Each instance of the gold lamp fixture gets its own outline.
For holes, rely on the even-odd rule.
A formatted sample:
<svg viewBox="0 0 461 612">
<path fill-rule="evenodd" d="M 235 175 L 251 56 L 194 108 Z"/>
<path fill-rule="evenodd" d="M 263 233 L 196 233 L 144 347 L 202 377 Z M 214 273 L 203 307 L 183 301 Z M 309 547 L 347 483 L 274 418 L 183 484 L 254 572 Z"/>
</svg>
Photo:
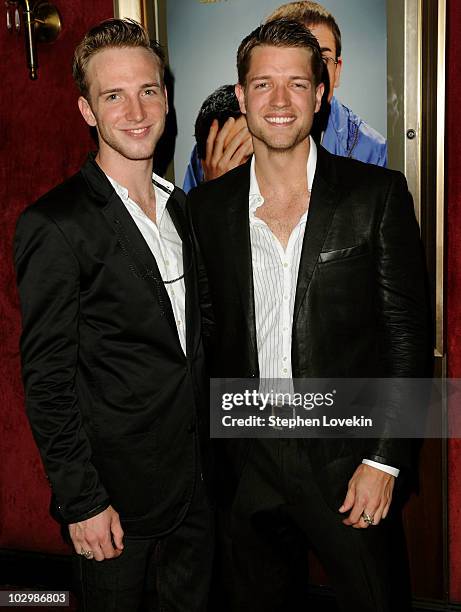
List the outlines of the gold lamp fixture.
<svg viewBox="0 0 461 612">
<path fill-rule="evenodd" d="M 60 15 L 56 7 L 49 2 L 37 0 L 6 0 L 7 20 L 7 29 L 11 32 L 15 31 L 19 34 L 23 29 L 25 35 L 26 57 L 30 78 L 35 81 L 38 77 L 38 64 L 36 42 L 52 42 L 56 40 L 60 33 L 62 28 Z"/>
</svg>

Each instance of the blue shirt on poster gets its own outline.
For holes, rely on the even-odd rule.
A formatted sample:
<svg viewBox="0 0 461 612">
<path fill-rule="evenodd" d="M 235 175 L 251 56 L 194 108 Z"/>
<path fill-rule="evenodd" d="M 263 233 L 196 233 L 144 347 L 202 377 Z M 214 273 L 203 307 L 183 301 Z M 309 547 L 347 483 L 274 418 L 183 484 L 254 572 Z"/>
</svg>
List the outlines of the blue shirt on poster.
<svg viewBox="0 0 461 612">
<path fill-rule="evenodd" d="M 322 139 L 322 146 L 331 153 L 341 156 L 351 158 L 381 166 L 387 166 L 387 146 L 386 139 L 378 132 L 367 124 L 359 117 L 343 104 L 333 97 L 331 101 L 331 109 L 327 126 Z"/>
</svg>

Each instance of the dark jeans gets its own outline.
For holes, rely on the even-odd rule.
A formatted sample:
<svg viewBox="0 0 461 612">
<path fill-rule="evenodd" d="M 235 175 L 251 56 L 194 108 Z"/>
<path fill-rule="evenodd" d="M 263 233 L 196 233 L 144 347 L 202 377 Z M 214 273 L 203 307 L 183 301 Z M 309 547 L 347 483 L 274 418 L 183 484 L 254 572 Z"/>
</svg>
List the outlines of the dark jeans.
<svg viewBox="0 0 461 612">
<path fill-rule="evenodd" d="M 395 511 L 377 526 L 362 530 L 343 525 L 337 508 L 327 504 L 311 469 L 305 440 L 255 440 L 243 471 L 231 513 L 231 529 L 233 577 L 235 599 L 233 605 L 235 612 L 306 612 L 308 579 L 307 554 L 309 546 L 315 551 L 325 568 L 336 591 L 339 609 L 345 612 L 407 612 L 411 610 L 408 565 L 399 511 Z M 347 488 L 349 475 L 344 480 L 344 495 Z"/>
<path fill-rule="evenodd" d="M 213 538 L 212 513 L 200 479 L 188 512 L 182 523 L 171 533 L 161 538 L 138 539 L 125 537 L 123 553 L 117 558 L 99 562 L 75 555 L 75 574 L 81 612 L 204 612 L 207 608 L 210 577 L 213 558 Z"/>
</svg>

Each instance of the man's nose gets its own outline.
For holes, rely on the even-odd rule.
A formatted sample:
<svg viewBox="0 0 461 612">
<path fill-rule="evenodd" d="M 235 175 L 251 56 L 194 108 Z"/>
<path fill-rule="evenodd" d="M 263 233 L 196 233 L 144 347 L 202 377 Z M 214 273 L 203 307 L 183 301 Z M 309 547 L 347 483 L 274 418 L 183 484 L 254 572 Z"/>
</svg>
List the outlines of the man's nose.
<svg viewBox="0 0 461 612">
<path fill-rule="evenodd" d="M 129 99 L 126 112 L 126 118 L 131 121 L 139 122 L 143 120 L 145 116 L 144 109 L 141 100 L 136 96 Z"/>
<path fill-rule="evenodd" d="M 278 107 L 284 107 L 289 105 L 290 103 L 289 93 L 286 86 L 283 84 L 275 85 L 272 91 L 271 102 L 272 105 Z"/>
</svg>

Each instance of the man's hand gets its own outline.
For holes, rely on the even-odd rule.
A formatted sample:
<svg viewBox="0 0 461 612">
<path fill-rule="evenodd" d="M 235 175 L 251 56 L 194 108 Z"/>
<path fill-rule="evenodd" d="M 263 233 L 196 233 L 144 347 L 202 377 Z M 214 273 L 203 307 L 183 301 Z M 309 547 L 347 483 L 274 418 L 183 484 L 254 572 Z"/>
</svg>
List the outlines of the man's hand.
<svg viewBox="0 0 461 612">
<path fill-rule="evenodd" d="M 118 513 L 110 506 L 102 512 L 91 518 L 77 523 L 69 524 L 69 532 L 77 554 L 83 554 L 84 551 L 90 551 L 93 555 L 88 557 L 99 561 L 112 558 L 117 557 L 123 552 L 123 532 Z"/>
<path fill-rule="evenodd" d="M 350 510 L 349 516 L 343 520 L 343 524 L 351 526 L 355 528 L 366 528 L 369 526 L 362 516 L 363 511 L 373 518 L 373 525 L 377 525 L 383 519 L 387 516 L 392 498 L 395 477 L 381 470 L 365 464 L 361 464 L 354 473 L 348 484 L 348 490 L 343 504 L 339 509 L 339 513 L 344 513 Z"/>
<path fill-rule="evenodd" d="M 212 123 L 209 132 L 206 145 L 206 158 L 202 162 L 202 166 L 204 173 L 204 180 L 207 181 L 217 178 L 232 169 L 245 162 L 253 152 L 253 148 L 251 136 L 248 130 L 245 117 L 241 116 L 236 120 L 232 117 L 227 120 L 219 131 L 219 122 L 215 119 Z"/>
</svg>

